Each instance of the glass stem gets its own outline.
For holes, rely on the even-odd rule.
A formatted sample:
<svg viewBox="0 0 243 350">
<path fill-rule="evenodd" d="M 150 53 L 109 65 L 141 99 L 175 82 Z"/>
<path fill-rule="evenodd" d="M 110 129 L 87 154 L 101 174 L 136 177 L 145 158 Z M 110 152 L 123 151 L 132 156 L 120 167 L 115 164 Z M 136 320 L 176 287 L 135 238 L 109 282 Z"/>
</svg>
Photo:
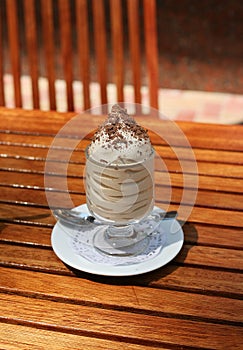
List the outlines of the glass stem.
<svg viewBox="0 0 243 350">
<path fill-rule="evenodd" d="M 126 238 L 133 237 L 134 233 L 134 230 L 132 225 L 123 225 L 119 226 L 109 226 L 106 231 L 106 234 L 107 238 Z"/>
</svg>

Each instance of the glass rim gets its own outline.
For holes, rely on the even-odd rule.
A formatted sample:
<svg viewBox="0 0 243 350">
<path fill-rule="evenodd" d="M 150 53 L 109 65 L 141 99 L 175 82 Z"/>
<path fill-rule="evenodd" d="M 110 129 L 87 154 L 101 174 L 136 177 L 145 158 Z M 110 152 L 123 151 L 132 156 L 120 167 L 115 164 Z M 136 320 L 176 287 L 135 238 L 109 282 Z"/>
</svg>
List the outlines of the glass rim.
<svg viewBox="0 0 243 350">
<path fill-rule="evenodd" d="M 88 150 L 90 146 L 89 144 L 85 149 L 85 155 L 86 159 L 99 166 L 105 167 L 118 168 L 128 168 L 133 167 L 137 165 L 142 164 L 150 158 L 155 155 L 155 151 L 152 145 L 151 146 L 151 153 L 145 158 L 139 161 L 135 161 L 131 163 L 121 163 L 123 164 L 107 163 L 101 162 L 93 158 L 88 154 Z"/>
</svg>

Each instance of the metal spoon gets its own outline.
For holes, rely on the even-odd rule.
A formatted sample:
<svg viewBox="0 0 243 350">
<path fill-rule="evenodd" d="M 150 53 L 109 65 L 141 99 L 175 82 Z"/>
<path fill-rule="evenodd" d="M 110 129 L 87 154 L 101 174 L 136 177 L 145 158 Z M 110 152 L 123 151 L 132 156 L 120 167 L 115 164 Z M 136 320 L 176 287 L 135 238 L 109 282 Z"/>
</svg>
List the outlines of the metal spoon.
<svg viewBox="0 0 243 350">
<path fill-rule="evenodd" d="M 77 211 L 70 209 L 56 209 L 54 210 L 53 211 L 53 215 L 54 215 L 56 219 L 60 220 L 62 223 L 78 225 L 78 226 L 89 225 L 93 223 L 98 224 L 102 224 L 96 220 L 93 216 L 87 215 L 87 214 L 83 212 Z"/>
<path fill-rule="evenodd" d="M 70 209 L 55 209 L 54 211 L 53 209 L 53 214 L 58 220 L 69 225 L 73 225 L 80 226 L 94 224 L 98 225 L 102 225 L 107 224 L 99 221 L 94 217 L 82 212 Z M 149 215 L 149 218 L 154 219 L 157 221 L 172 219 L 176 218 L 178 214 L 177 211 L 170 211 L 166 212 L 156 212 Z"/>
</svg>

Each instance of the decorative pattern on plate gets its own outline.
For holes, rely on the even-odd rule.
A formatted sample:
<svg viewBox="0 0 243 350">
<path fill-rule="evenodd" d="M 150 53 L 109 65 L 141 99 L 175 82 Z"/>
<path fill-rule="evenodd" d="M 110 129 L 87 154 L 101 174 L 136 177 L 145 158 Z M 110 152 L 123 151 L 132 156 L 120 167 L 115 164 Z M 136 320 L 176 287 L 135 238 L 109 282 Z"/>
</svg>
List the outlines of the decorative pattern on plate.
<svg viewBox="0 0 243 350">
<path fill-rule="evenodd" d="M 95 232 L 96 234 L 97 226 L 93 225 L 90 227 L 87 233 L 87 229 L 80 228 L 70 236 L 70 244 L 75 253 L 81 256 L 91 262 L 97 264 L 105 264 L 115 266 L 123 266 L 136 264 L 150 260 L 157 256 L 160 252 L 163 246 L 166 242 L 166 233 L 164 230 L 162 225 L 160 224 L 157 229 L 156 233 L 148 236 L 149 238 L 149 243 L 146 249 L 142 253 L 135 256 L 127 256 L 123 257 L 113 256 L 104 255 L 94 248 L 92 243 Z"/>
</svg>

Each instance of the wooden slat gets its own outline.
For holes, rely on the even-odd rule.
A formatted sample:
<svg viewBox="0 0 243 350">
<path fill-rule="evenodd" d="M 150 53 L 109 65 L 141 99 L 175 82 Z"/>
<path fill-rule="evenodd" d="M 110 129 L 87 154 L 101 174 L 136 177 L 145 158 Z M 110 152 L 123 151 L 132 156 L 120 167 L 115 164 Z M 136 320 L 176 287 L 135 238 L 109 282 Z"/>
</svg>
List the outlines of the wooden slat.
<svg viewBox="0 0 243 350">
<path fill-rule="evenodd" d="M 17 205 L 7 204 L 3 204 L 1 210 L 1 221 L 5 220 L 8 222 L 13 222 L 31 224 L 39 226 L 48 227 L 53 227 L 53 226 L 56 222 L 49 208 L 29 207 L 28 208 L 28 212 L 26 212 L 26 207 L 21 206 Z"/>
<path fill-rule="evenodd" d="M 122 4 L 121 0 L 110 0 L 110 6 L 111 26 L 111 30 L 113 58 L 114 77 L 117 90 L 117 101 L 122 102 L 124 101 L 124 90 L 123 92 L 124 84 L 124 43 L 123 45 L 124 38 L 123 34 L 124 30 L 123 27 Z"/>
<path fill-rule="evenodd" d="M 209 149 L 227 150 L 238 151 L 243 151 L 243 128 L 237 125 L 233 125 L 229 127 L 226 125 L 212 125 L 214 126 L 208 124 L 204 125 L 199 123 L 195 123 L 188 125 L 188 123 L 182 122 L 178 124 L 181 129 L 189 140 L 190 144 L 194 147 Z M 225 140 L 229 140 L 229 142 L 225 142 Z"/>
<path fill-rule="evenodd" d="M 181 178 L 184 182 L 183 188 L 187 185 L 194 189 L 196 182 L 191 180 L 197 175 L 202 176 L 227 178 L 242 181 L 243 165 L 239 164 L 235 164 L 233 167 L 232 164 L 205 162 L 194 162 L 185 160 L 169 159 L 163 159 L 163 163 L 160 158 L 155 158 L 155 174 L 158 178 L 160 177 L 165 184 L 166 182 L 166 176 L 168 176 L 167 184 L 170 185 L 173 174 L 181 174 Z M 72 157 L 72 147 L 68 150 L 63 150 L 67 152 L 68 159 L 62 158 L 64 162 L 60 162 L 60 155 L 62 155 L 62 149 L 57 149 L 53 150 L 52 155 L 53 162 L 50 162 L 50 159 L 48 155 L 49 166 L 55 168 L 55 174 L 62 174 L 62 170 L 65 166 L 65 162 L 69 161 L 69 170 L 68 175 L 73 176 L 77 176 L 83 173 L 83 169 L 85 162 L 85 156 L 84 152 L 76 153 Z M 7 167 L 15 169 L 31 169 L 35 164 L 36 168 L 35 171 L 41 171 L 44 167 L 45 159 L 35 161 L 35 159 L 31 153 L 26 157 L 21 158 L 17 152 L 17 157 L 11 157 L 7 158 L 4 154 L 1 163 L 1 168 Z M 187 182 L 190 178 L 191 185 Z M 86 140 L 84 144 L 89 143 Z"/>
<path fill-rule="evenodd" d="M 4 244 L 5 245 L 1 245 L 0 256 L 0 261 L 2 266 L 13 266 L 17 267 L 22 265 L 22 267 L 29 268 L 36 270 L 45 271 L 56 271 L 60 270 L 64 273 L 66 269 L 62 264 L 53 251 L 49 249 L 45 249 L 29 247 Z M 42 264 L 42 260 L 45 260 L 46 262 Z"/>
<path fill-rule="evenodd" d="M 91 304 L 96 307 L 102 301 L 103 308 L 122 308 L 123 310 L 132 308 L 136 312 L 140 311 L 154 313 L 158 313 L 166 315 L 193 318 L 208 320 L 214 320 L 218 318 L 223 322 L 228 323 L 240 322 L 241 318 L 240 313 L 235 313 L 234 310 L 242 310 L 243 304 L 241 300 L 220 297 L 201 295 L 199 299 L 198 294 L 191 293 L 190 298 L 185 304 L 188 295 L 184 292 L 172 291 L 164 289 L 162 293 L 160 289 L 137 286 L 123 286 L 118 291 L 116 286 L 102 283 L 102 299 L 100 291 L 101 283 L 90 280 L 77 279 L 67 276 L 63 276 L 53 275 L 51 284 L 47 274 L 30 271 L 12 269 L 12 279 L 9 279 L 9 268 L 0 268 L 1 275 L 0 290 L 3 292 L 14 292 L 17 294 L 34 296 L 38 298 L 57 300 L 61 301 L 67 299 L 76 304 L 82 303 Z M 39 284 L 35 283 L 37 277 Z M 82 295 L 80 295 L 80 290 L 82 290 Z"/>
<path fill-rule="evenodd" d="M 165 163 L 166 167 L 162 167 L 159 161 L 157 166 L 155 163 L 155 179 L 157 180 L 157 184 L 163 186 L 176 186 L 173 179 L 175 175 L 180 181 L 177 186 L 194 189 L 196 185 L 196 180 L 193 167 L 184 162 L 185 166 L 181 170 L 177 160 L 168 159 Z M 68 159 L 63 159 L 62 163 L 58 157 L 58 156 L 62 156 L 66 153 L 58 150 L 54 152 L 53 157 L 54 161 L 52 162 L 48 158 L 48 168 L 57 175 L 64 175 L 68 167 L 68 176 L 75 176 L 79 177 L 83 175 L 85 164 L 85 156 L 83 152 L 79 155 L 81 162 L 75 157 L 73 160 L 70 155 L 71 151 L 67 152 Z M 237 182 L 241 183 L 242 179 L 243 165 L 234 165 L 233 169 L 231 165 L 223 164 L 217 163 L 217 164 L 201 162 L 197 162 L 199 181 L 201 180 L 201 176 L 214 177 L 218 177 L 233 179 Z M 16 157 L 8 157 L 4 154 L 0 156 L 1 162 L 0 167 L 2 170 L 9 169 L 24 171 L 43 172 L 45 165 L 45 159 L 42 160 L 37 158 L 37 160 L 32 156 L 20 158 L 18 154 Z M 212 178 L 212 184 L 214 181 L 215 188 L 224 190 L 223 184 L 219 184 Z M 211 169 L 207 174 L 207 168 Z M 231 192 L 235 192 L 232 188 Z M 190 167 L 193 170 L 190 172 Z M 67 166 L 67 160 L 69 163 Z"/>
<path fill-rule="evenodd" d="M 28 127 L 29 131 L 28 134 L 32 132 L 39 134 L 43 133 L 46 135 L 51 135 L 55 136 L 58 131 L 62 127 L 73 117 L 74 117 L 74 113 L 70 113 L 65 114 L 54 111 L 49 112 L 45 112 L 38 110 L 32 110 L 12 109 L 7 109 L 2 107 L 0 108 L 1 118 L 0 128 L 5 131 L 10 130 L 19 132 L 20 131 L 26 130 L 26 120 L 28 123 Z M 45 124 L 40 123 L 40 118 L 45 118 Z M 43 2 L 46 4 L 48 2 Z"/>
<path fill-rule="evenodd" d="M 48 208 L 48 204 L 45 193 L 44 189 L 39 189 L 38 193 L 38 197 L 36 200 L 36 194 L 37 186 L 34 188 L 26 188 L 20 187 L 18 188 L 15 184 L 11 187 L 6 187 L 0 186 L 1 193 L 1 197 L 0 202 L 2 203 L 4 202 L 10 204 L 19 203 L 33 205 Z M 62 198 L 63 200 L 65 193 L 52 191 L 52 195 L 56 200 L 57 203 L 62 203 Z M 84 191 L 79 193 L 71 194 L 72 200 L 76 203 L 78 203 L 81 195 L 84 195 Z M 83 189 L 82 180 L 81 183 L 81 190 Z"/>
<path fill-rule="evenodd" d="M 234 249 L 241 249 L 243 242 L 243 238 L 238 236 L 242 229 L 239 227 L 223 227 L 219 225 L 210 225 L 186 223 L 183 227 L 184 234 L 186 243 L 208 246 L 221 248 L 219 247 Z M 12 243 L 19 243 L 23 244 L 50 247 L 50 237 L 52 228 L 41 227 L 7 223 L 0 223 L 1 230 L 0 241 Z"/>
<path fill-rule="evenodd" d="M 3 6 L 0 6 L 0 52 L 2 53 L 0 56 L 0 106 L 4 106 L 5 104 L 4 85 L 4 79 L 3 81 L 4 75 L 4 55 L 3 36 L 3 21 L 4 15 L 3 10 Z"/>
<path fill-rule="evenodd" d="M 41 157 L 45 157 L 47 153 L 48 149 L 54 139 L 50 136 L 46 136 L 26 135 L 6 133 L 3 137 L 0 138 L 0 153 L 7 152 L 5 153 L 11 156 L 16 154 L 26 156 L 31 153 L 34 152 Z M 203 149 L 193 148 L 193 152 L 195 156 L 197 162 L 207 162 L 216 164 L 220 163 L 222 164 L 243 165 L 243 161 L 242 152 L 233 151 L 215 150 L 207 150 Z M 164 145 L 156 145 L 155 147 L 158 154 L 160 154 L 163 159 L 176 159 L 177 157 L 174 152 L 173 149 L 168 146 Z M 89 139 L 82 140 L 82 147 L 77 148 L 72 156 L 72 160 L 77 160 L 81 161 L 82 153 L 85 147 L 88 145 Z M 69 139 L 66 139 L 66 145 L 65 149 L 69 150 L 68 149 L 69 145 Z M 64 149 L 59 151 L 64 153 Z M 34 148 L 29 149 L 32 145 Z M 70 141 L 70 148 L 72 144 Z"/>
<path fill-rule="evenodd" d="M 42 325 L 49 328 L 65 331 L 75 329 L 75 333 L 83 334 L 87 336 L 95 335 L 99 332 L 99 336 L 105 339 L 123 341 L 127 343 L 141 342 L 145 345 L 150 345 L 171 344 L 183 346 L 195 346 L 195 342 L 200 346 L 217 349 L 222 349 L 222 343 L 228 348 L 237 348 L 242 335 L 241 329 L 233 326 L 210 323 L 210 327 L 206 322 L 197 322 L 170 318 L 147 315 L 142 315 L 128 312 L 112 310 L 105 310 L 101 308 L 94 308 L 87 306 L 57 303 L 52 301 L 36 299 L 34 304 L 32 298 L 20 296 L 1 294 L 0 313 L 1 317 L 14 319 L 18 320 L 18 324 L 25 324 L 27 319 L 33 325 Z M 171 336 L 171 329 L 173 329 L 173 339 Z M 14 305 L 13 309 L 9 305 Z"/>
<path fill-rule="evenodd" d="M 238 205 L 236 202 L 236 211 L 231 208 L 227 208 L 227 203 L 224 205 L 215 203 L 208 207 L 203 207 L 203 203 L 197 202 L 193 208 L 190 206 L 188 207 L 180 203 L 180 199 L 177 201 L 167 202 L 162 199 L 163 190 L 154 203 L 165 210 L 179 210 L 180 218 L 183 219 L 190 213 L 190 217 L 186 218 L 192 223 L 204 223 L 212 225 L 224 225 L 227 227 L 238 228 L 242 227 L 242 204 L 240 200 L 241 196 L 229 197 L 228 200 L 238 200 Z M 14 210 L 16 214 L 20 211 L 21 214 L 24 210 L 21 206 L 25 206 L 28 202 L 30 206 L 48 207 L 46 200 L 46 194 L 44 193 L 43 180 L 42 181 L 42 185 L 39 189 L 37 201 L 35 192 L 38 188 L 37 183 L 31 185 L 31 181 L 26 182 L 26 186 L 17 184 L 16 182 L 10 187 L 6 187 L 1 186 L 2 197 L 1 202 L 6 204 L 10 209 L 13 204 L 18 203 L 21 207 L 11 210 Z M 65 183 L 62 179 L 55 177 L 48 183 L 53 186 L 49 195 L 56 204 L 56 206 L 60 205 L 65 206 L 69 197 L 65 192 L 60 192 L 60 189 L 64 189 Z M 73 206 L 78 206 L 80 203 L 85 202 L 85 194 L 82 180 L 78 180 L 76 183 L 76 192 L 72 194 L 73 186 L 69 186 L 70 195 L 73 202 Z M 68 181 L 72 184 L 72 178 Z M 30 177 L 25 176 L 27 180 Z M 204 221 L 202 220 L 202 216 L 204 216 Z M 13 216 L 12 221 L 16 219 Z M 52 189 L 57 189 L 56 192 Z M 233 245 L 232 240 L 230 245 Z M 20 218 L 23 216 L 19 214 Z M 59 180 L 59 184 L 57 185 L 58 180 Z M 4 213 L 4 207 L 2 209 Z M 34 209 L 30 209 L 31 212 Z"/>
<path fill-rule="evenodd" d="M 106 33 L 106 29 L 105 25 L 106 21 L 105 19 L 104 2 L 103 0 L 98 0 L 100 1 L 93 0 L 92 3 L 93 14 L 94 28 L 94 39 L 95 43 L 96 61 L 98 73 L 98 81 L 100 85 L 100 89 L 101 103 L 106 105 L 108 101 L 107 98 L 107 56 Z"/>
<path fill-rule="evenodd" d="M 77 43 L 78 49 L 79 65 L 81 74 L 81 78 L 83 86 L 83 90 L 84 108 L 85 110 L 90 109 L 91 105 L 90 96 L 90 49 L 89 39 L 90 33 L 89 35 L 88 18 L 88 11 L 87 0 L 76 0 L 76 15 L 77 21 L 76 19 L 77 33 Z"/>
<path fill-rule="evenodd" d="M 201 175 L 199 185 L 200 183 L 200 188 L 204 190 L 221 191 L 236 193 L 237 192 L 242 193 L 243 191 L 242 187 L 243 183 L 243 179 L 225 178 L 224 178 L 222 183 L 222 178 L 218 176 L 210 177 L 212 176 L 205 176 Z M 183 177 L 179 174 L 170 173 L 171 187 L 177 186 L 182 187 L 184 186 Z M 188 175 L 187 178 L 189 184 L 190 180 L 194 183 L 195 179 L 194 180 L 194 176 Z M 162 181 L 159 178 L 158 179 L 158 181 Z"/>
<path fill-rule="evenodd" d="M 38 57 L 37 34 L 37 26 L 35 12 L 35 0 L 25 0 L 23 4 L 24 6 L 25 30 L 26 41 L 28 54 L 29 68 L 29 73 L 31 78 L 32 84 L 32 89 L 33 107 L 36 109 L 40 108 L 40 100 L 38 82 L 39 73 L 38 64 Z"/>
<path fill-rule="evenodd" d="M 231 248 L 237 249 L 241 249 L 243 245 L 243 238 L 239 234 L 243 228 L 239 227 L 223 227 L 219 225 L 206 225 L 202 223 L 198 224 L 184 223 L 183 229 L 185 236 L 185 241 L 190 242 L 194 244 L 212 246 Z"/>
<path fill-rule="evenodd" d="M 80 344 L 82 344 L 82 350 L 88 350 L 92 349 L 101 350 L 108 349 L 119 350 L 124 346 L 123 342 L 101 339 L 92 337 L 83 336 L 79 334 L 70 334 L 70 333 L 47 330 L 14 324 L 0 323 L 0 342 L 2 346 L 6 346 L 8 350 L 24 350 L 28 349 L 37 350 L 42 349 L 63 350 L 64 348 L 68 350 L 80 350 Z M 126 343 L 125 345 L 127 350 L 147 350 L 147 346 Z M 157 350 L 157 347 L 150 346 L 149 350 Z M 160 349 L 168 350 L 168 348 L 163 346 Z"/>
<path fill-rule="evenodd" d="M 32 186 L 36 188 L 36 189 L 40 188 L 44 189 L 44 178 L 38 174 L 28 173 L 21 173 L 21 177 L 19 173 L 6 171 L 0 171 L 1 181 L 2 184 L 15 184 L 16 188 L 19 184 L 19 186 L 28 186 L 26 187 Z M 80 183 L 80 178 L 77 182 L 75 179 L 72 179 L 72 183 L 74 180 L 74 183 L 72 187 L 72 190 L 78 189 L 78 183 Z M 59 179 L 60 178 L 54 176 L 53 179 L 53 186 L 56 184 Z"/>
<path fill-rule="evenodd" d="M 242 253 L 240 250 L 219 248 L 213 247 L 197 246 L 193 246 L 185 244 L 181 251 L 175 259 L 176 262 L 189 264 L 191 265 L 217 267 L 221 269 L 229 269 L 241 271 L 243 270 L 242 259 Z M 227 263 L 225 259 L 226 254 L 227 256 Z"/>
<path fill-rule="evenodd" d="M 144 10 L 144 21 L 145 49 L 146 57 L 148 72 L 148 80 L 149 78 L 148 84 L 149 88 L 150 104 L 153 108 L 158 109 L 158 95 L 159 81 L 158 58 L 158 49 L 157 44 L 158 46 L 157 37 L 158 37 L 157 32 L 157 23 L 156 0 L 143 0 Z"/>
<path fill-rule="evenodd" d="M 45 61 L 46 71 L 48 82 L 49 91 L 50 109 L 52 110 L 56 110 L 56 102 L 55 81 L 56 77 L 55 70 L 55 65 L 54 60 L 55 54 L 54 39 L 53 16 L 52 0 L 42 0 L 41 3 L 42 25 L 43 41 L 43 45 Z"/>
<path fill-rule="evenodd" d="M 6 0 L 7 20 L 8 34 L 9 44 L 9 48 L 11 67 L 13 77 L 14 87 L 15 107 L 22 107 L 21 84 L 20 79 L 21 75 L 20 56 L 20 52 L 21 48 L 20 47 L 19 34 L 18 23 L 17 4 L 17 0 Z"/>
<path fill-rule="evenodd" d="M 60 39 L 62 59 L 63 65 L 64 75 L 64 79 L 66 84 L 67 104 L 67 111 L 74 111 L 74 99 L 72 83 L 73 81 L 73 77 L 72 66 L 73 66 L 72 59 L 72 51 L 73 53 L 72 43 L 71 22 L 70 3 L 65 0 L 59 0 L 58 4 L 59 6 L 59 17 L 60 35 Z"/>
<path fill-rule="evenodd" d="M 183 221 L 186 220 L 193 223 L 202 223 L 214 225 L 223 225 L 227 227 L 242 227 L 241 223 L 243 218 L 243 214 L 237 210 L 237 211 L 226 210 L 220 209 L 215 209 L 198 207 L 194 206 L 192 209 L 192 206 L 187 207 L 172 204 L 170 205 L 165 205 L 161 204 L 160 206 L 165 210 L 178 210 L 180 219 L 180 216 Z"/>
<path fill-rule="evenodd" d="M 185 219 L 193 223 L 203 223 L 213 225 L 224 225 L 227 227 L 242 227 L 242 215 L 239 211 L 198 207 L 194 206 L 192 209 L 192 205 L 188 207 L 183 205 L 166 203 L 166 204 L 155 201 L 155 204 L 160 206 L 164 210 L 179 210 L 179 219 L 184 221 Z M 5 219 L 9 222 L 13 222 L 32 223 L 40 225 L 43 224 L 49 225 L 54 221 L 50 220 L 50 212 L 45 209 L 35 208 L 30 207 L 28 215 L 26 212 L 26 207 L 23 205 L 14 206 L 11 204 L 2 204 L 1 212 L 2 216 L 1 220 Z M 53 204 L 54 201 L 56 207 L 60 207 L 60 203 L 64 206 L 70 206 L 69 201 L 69 196 L 56 196 L 54 192 L 50 197 Z M 59 190 L 65 189 L 66 181 L 61 178 L 51 178 L 52 182 L 47 183 Z M 72 206 L 76 206 L 85 203 L 85 194 L 79 196 L 71 197 L 72 201 L 73 201 Z M 62 199 L 61 202 L 56 200 L 56 198 Z M 60 182 L 57 186 L 57 179 Z M 71 185 L 72 180 L 68 181 Z M 67 187 L 70 191 L 70 186 Z M 80 179 L 77 184 L 81 182 Z"/>
<path fill-rule="evenodd" d="M 230 164 L 243 164 L 242 152 L 233 151 L 228 151 L 213 149 L 203 149 L 195 148 L 194 146 L 193 150 L 194 156 L 195 154 L 196 161 L 207 162 L 219 163 Z M 168 146 L 166 146 L 156 145 L 156 149 L 159 154 L 164 158 L 177 158 L 173 150 L 173 149 Z M 182 150 L 179 149 L 180 154 Z"/>
<path fill-rule="evenodd" d="M 185 182 L 183 186 L 184 188 L 187 183 L 187 187 L 195 188 L 195 181 L 190 183 L 186 180 L 193 179 L 194 173 L 193 174 L 193 167 L 189 164 L 188 166 L 184 161 L 185 167 L 181 169 L 178 161 L 169 159 L 165 163 L 166 168 L 162 167 L 159 161 L 155 165 L 155 175 L 159 181 L 158 181 L 161 185 L 168 186 L 171 184 L 172 178 L 174 173 L 181 174 L 181 180 Z M 201 163 L 197 162 L 198 170 L 198 174 L 204 176 L 220 177 L 224 178 L 239 179 L 240 182 L 243 169 L 243 165 L 235 165 L 232 170 L 232 165 L 220 164 L 220 163 L 213 165 L 213 163 Z M 1 168 L 3 169 L 6 167 L 11 169 L 25 170 L 42 171 L 44 170 L 45 160 L 36 160 L 32 157 L 24 157 L 21 159 L 18 155 L 16 160 L 15 156 L 7 158 L 4 154 L 1 160 Z M 85 157 L 82 152 L 80 155 L 81 162 L 70 159 L 68 167 L 68 176 L 78 176 L 82 174 L 85 162 Z M 61 163 L 57 157 L 62 155 L 62 151 L 57 150 L 53 152 L 53 158 L 56 162 L 50 162 L 50 159 L 48 159 L 49 168 L 55 170 L 55 174 L 63 174 L 63 172 L 67 166 L 65 162 L 67 161 L 66 159 Z M 207 167 L 211 167 L 207 175 Z M 69 153 L 69 157 L 71 152 L 69 149 Z M 223 188 L 219 184 L 219 188 Z M 192 171 L 190 172 L 190 167 Z"/>
<path fill-rule="evenodd" d="M 50 248 L 50 243 L 51 245 L 50 239 L 52 228 L 41 227 L 35 226 L 16 224 L 12 224 L 0 223 L 1 230 L 0 241 L 2 242 L 17 243 L 29 245 L 33 246 L 46 247 Z"/>
<path fill-rule="evenodd" d="M 37 135 L 28 135 L 28 136 L 24 134 L 7 133 L 3 133 L 4 137 L 0 132 L 0 140 L 1 148 L 3 144 L 8 145 L 10 146 L 10 150 L 12 145 L 18 147 L 19 145 L 20 150 L 24 148 L 32 147 L 41 148 L 47 149 L 51 144 L 53 140 L 53 137 L 48 135 L 47 136 Z"/>
<path fill-rule="evenodd" d="M 18 145 L 18 144 L 13 145 L 7 144 L 5 144 L 0 146 L 0 157 L 4 157 L 8 156 L 8 157 L 31 158 L 35 158 L 38 162 L 38 160 L 42 160 L 45 161 L 45 157 L 46 157 L 48 153 L 48 149 L 47 146 L 45 146 L 37 145 L 32 148 L 31 146 L 23 147 Z M 62 156 L 66 159 L 70 154 L 70 149 L 56 149 L 56 152 L 49 158 L 54 160 L 60 160 L 60 158 L 58 159 L 58 156 Z M 74 153 L 77 153 L 77 156 L 72 156 L 71 162 L 72 162 L 74 157 L 78 161 L 73 161 L 79 163 L 81 157 L 81 160 L 84 156 L 83 152 L 74 151 Z M 19 150 L 19 154 L 14 153 L 17 150 Z M 31 151 L 32 157 L 30 154 Z M 67 143 L 68 145 L 68 141 L 67 139 Z"/>
<path fill-rule="evenodd" d="M 131 60 L 131 66 L 133 77 L 134 95 L 135 99 L 135 103 L 141 104 L 141 51 L 140 42 L 141 38 L 139 18 L 139 1 L 135 0 L 131 1 L 127 0 L 128 21 L 129 39 L 129 48 Z"/>
<path fill-rule="evenodd" d="M 219 294 L 227 296 L 231 298 L 234 297 L 241 298 L 243 278 L 242 273 L 228 272 L 202 268 L 178 266 L 177 267 L 170 265 L 152 273 L 148 276 L 145 277 L 141 283 L 149 284 L 154 287 L 167 288 L 189 292 L 203 293 L 211 295 L 219 295 Z M 134 283 L 139 283 L 139 277 L 135 277 Z"/>
<path fill-rule="evenodd" d="M 237 179 L 239 180 L 225 178 L 222 184 L 222 177 L 216 177 L 200 176 L 200 188 L 203 190 L 218 191 L 222 191 L 232 193 L 243 193 L 243 179 Z M 27 172 L 22 172 L 17 170 L 11 169 L 11 171 L 1 170 L 0 175 L 1 180 L 0 181 L 3 184 L 10 185 L 14 183 L 21 185 L 30 185 L 28 184 L 37 185 L 43 188 L 43 178 L 42 174 Z M 170 174 L 171 184 L 172 188 L 182 188 L 184 187 L 182 176 L 179 174 Z M 68 182 L 70 191 L 75 192 L 80 192 L 80 178 L 72 178 L 68 178 Z M 59 176 L 52 175 L 48 181 L 53 183 L 53 187 L 61 180 Z M 210 202 L 208 202 L 208 206 L 210 209 Z M 157 181 L 161 181 L 161 179 L 157 178 Z M 188 179 L 190 181 L 190 175 Z M 194 181 L 193 177 L 191 181 Z M 228 205 L 225 202 L 224 205 Z M 213 201 L 212 203 L 217 203 Z M 216 198 L 219 199 L 219 197 Z"/>
<path fill-rule="evenodd" d="M 199 191 L 196 198 L 195 206 L 207 208 L 209 210 L 215 209 L 234 210 L 239 211 L 239 216 L 241 216 L 240 210 L 243 211 L 242 194 L 221 193 L 217 192 L 213 197 L 212 193 L 208 191 Z M 24 187 L 24 185 L 17 187 L 17 184 L 8 184 L 0 182 L 1 188 L 1 202 L 13 203 L 17 201 L 19 203 L 27 203 L 31 204 L 35 203 L 41 206 L 47 206 L 46 198 L 44 188 L 39 188 L 38 199 L 35 200 L 36 196 L 35 192 L 37 188 L 37 184 L 31 188 Z M 164 206 L 170 203 L 177 204 L 183 203 L 186 204 L 185 200 L 182 202 L 183 189 L 177 188 L 170 188 L 166 191 L 163 187 L 159 187 L 155 186 L 155 193 L 156 203 L 160 206 Z M 70 193 L 73 202 L 78 204 L 79 202 L 80 195 L 84 195 L 85 191 L 83 181 L 80 179 L 80 187 L 76 189 L 75 193 Z M 58 192 L 52 191 L 52 196 L 55 197 L 57 202 L 62 200 L 65 194 Z M 193 198 L 194 194 L 193 192 L 189 190 L 187 196 Z M 212 197 L 212 199 L 209 204 L 208 198 Z M 0 174 L 0 180 L 4 179 Z"/>
<path fill-rule="evenodd" d="M 214 150 L 218 150 L 238 152 L 243 151 L 243 127 L 239 125 L 214 125 L 195 123 L 178 122 L 175 123 L 187 138 L 193 148 L 197 148 L 205 152 Z M 65 114 L 52 111 L 51 113 L 39 111 L 25 111 L 18 109 L 8 110 L 10 109 L 0 108 L 1 118 L 0 130 L 7 130 L 19 132 L 26 132 L 26 120 L 28 120 L 28 133 L 42 133 L 55 136 L 58 131 L 76 114 L 70 113 Z M 137 121 L 149 129 L 153 131 L 152 136 L 152 143 L 157 144 L 165 144 L 160 134 L 165 135 L 171 131 L 166 129 L 167 124 L 162 119 L 159 123 L 151 118 L 137 117 Z M 84 114 L 80 119 L 83 134 L 88 134 L 104 121 L 104 116 L 92 116 L 92 119 L 89 114 Z M 74 136 L 80 136 L 80 130 L 72 130 Z M 40 118 L 45 118 L 45 125 L 39 122 Z M 225 142 L 225 140 L 229 140 L 229 142 Z"/>
</svg>

